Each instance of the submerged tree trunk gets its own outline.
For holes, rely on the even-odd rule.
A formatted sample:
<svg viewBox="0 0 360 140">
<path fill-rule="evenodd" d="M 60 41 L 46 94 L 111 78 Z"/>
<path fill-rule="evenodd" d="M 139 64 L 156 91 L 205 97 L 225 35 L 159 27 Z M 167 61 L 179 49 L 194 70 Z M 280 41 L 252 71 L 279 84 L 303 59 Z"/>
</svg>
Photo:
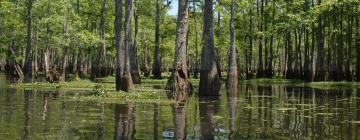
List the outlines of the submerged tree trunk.
<svg viewBox="0 0 360 140">
<path fill-rule="evenodd" d="M 166 89 L 173 91 L 169 94 L 184 94 L 188 93 L 192 90 L 192 86 L 188 80 L 187 61 L 186 50 L 186 40 L 188 32 L 188 0 L 179 0 L 178 9 L 177 27 L 176 36 L 176 42 L 175 57 L 173 65 L 173 69 L 170 77 L 167 84 Z M 178 95 L 173 95 L 173 97 L 174 97 Z"/>
<path fill-rule="evenodd" d="M 131 31 L 132 33 L 131 26 L 131 17 L 133 13 L 133 0 L 125 0 L 125 22 L 124 26 L 125 35 L 125 39 L 124 43 L 125 43 L 124 47 L 125 53 L 125 63 L 123 75 L 121 85 L 121 90 L 126 91 L 124 92 L 129 92 L 134 88 L 132 79 L 131 75 L 130 56 L 130 52 L 129 50 L 131 46 L 132 48 L 132 36 Z"/>
<path fill-rule="evenodd" d="M 117 91 L 121 90 L 121 87 L 124 69 L 124 54 L 125 56 L 124 50 L 122 46 L 122 37 L 121 33 L 122 29 L 122 0 L 115 0 L 115 20 L 114 24 L 115 32 L 115 38 L 116 56 L 116 89 Z"/>
<path fill-rule="evenodd" d="M 31 78 L 32 74 L 33 74 L 32 61 L 32 42 L 32 2 L 33 4 L 32 0 L 27 0 L 27 43 L 26 50 L 25 61 L 23 69 L 23 71 L 25 78 Z"/>
<path fill-rule="evenodd" d="M 217 69 L 215 59 L 214 35 L 213 20 L 213 0 L 205 0 L 204 10 L 204 14 L 203 21 L 204 19 L 203 36 L 203 43 L 204 45 L 202 51 L 200 76 L 199 93 L 200 96 L 218 96 L 221 84 L 220 86 L 220 80 Z"/>
<path fill-rule="evenodd" d="M 232 0 L 231 5 L 231 9 L 230 26 L 230 43 L 228 61 L 229 59 L 229 66 L 228 70 L 227 85 L 228 87 L 232 87 L 237 86 L 238 80 L 237 63 L 236 58 L 237 58 L 236 54 L 235 41 L 235 30 L 234 26 L 235 8 L 235 2 L 236 1 Z"/>
<path fill-rule="evenodd" d="M 133 45 L 130 48 L 130 57 L 131 71 L 131 75 L 132 79 L 135 84 L 139 84 L 141 83 L 141 79 L 138 64 L 137 57 L 138 39 L 138 21 L 139 15 L 134 11 L 135 32 L 135 36 Z"/>
<path fill-rule="evenodd" d="M 156 18 L 155 35 L 155 45 L 154 56 L 154 60 L 153 64 L 152 69 L 153 78 L 157 79 L 161 79 L 161 69 L 159 60 L 159 56 L 160 38 L 160 0 L 156 0 Z"/>
</svg>

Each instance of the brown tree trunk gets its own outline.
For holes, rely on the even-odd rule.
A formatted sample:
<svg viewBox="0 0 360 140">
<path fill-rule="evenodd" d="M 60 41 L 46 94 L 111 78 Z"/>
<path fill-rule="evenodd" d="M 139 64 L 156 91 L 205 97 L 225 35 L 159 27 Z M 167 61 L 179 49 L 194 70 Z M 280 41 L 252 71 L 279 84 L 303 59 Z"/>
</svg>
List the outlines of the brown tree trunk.
<svg viewBox="0 0 360 140">
<path fill-rule="evenodd" d="M 121 90 L 122 81 L 124 69 L 124 55 L 125 55 L 123 47 L 122 38 L 122 33 L 121 35 L 122 27 L 122 0 L 115 0 L 115 20 L 114 24 L 115 32 L 115 38 L 116 56 L 116 91 L 117 91 Z"/>
<path fill-rule="evenodd" d="M 135 84 L 139 84 L 141 83 L 141 79 L 138 64 L 137 57 L 138 39 L 138 20 L 139 16 L 135 10 L 134 12 L 135 32 L 135 36 L 133 45 L 130 48 L 130 55 L 131 71 L 131 75 L 132 79 Z"/>
<path fill-rule="evenodd" d="M 188 0 L 179 0 L 178 9 L 177 27 L 176 34 L 175 55 L 172 72 L 167 84 L 166 89 L 173 91 L 169 94 L 185 94 L 189 93 L 192 89 L 192 87 L 189 81 L 188 80 L 187 62 L 186 49 L 186 40 L 188 32 Z M 184 95 L 172 95 L 172 97 L 182 96 Z"/>
<path fill-rule="evenodd" d="M 156 18 L 155 35 L 155 45 L 154 56 L 154 60 L 153 64 L 152 69 L 153 78 L 156 79 L 161 79 L 161 69 L 159 61 L 159 56 L 160 38 L 160 1 L 162 0 L 156 0 Z"/>
<path fill-rule="evenodd" d="M 199 93 L 200 96 L 218 96 L 221 84 L 220 86 L 220 80 L 217 69 L 215 59 L 214 35 L 213 20 L 213 0 L 205 0 L 204 10 L 204 14 L 203 18 L 204 22 L 203 33 L 203 43 L 204 45 L 202 51 L 200 76 Z"/>
<path fill-rule="evenodd" d="M 130 56 L 130 52 L 129 50 L 131 46 L 132 48 L 132 36 L 131 31 L 132 33 L 131 24 L 131 19 L 133 12 L 133 0 L 125 0 L 125 25 L 124 23 L 125 38 L 124 43 L 125 43 L 124 47 L 125 53 L 125 63 L 122 81 L 121 84 L 121 90 L 125 91 L 126 92 L 130 92 L 134 87 L 131 75 Z"/>
<path fill-rule="evenodd" d="M 236 58 L 237 58 L 236 54 L 235 39 L 234 16 L 235 18 L 235 2 L 236 1 L 232 0 L 231 5 L 231 9 L 230 26 L 230 41 L 229 54 L 228 58 L 229 62 L 228 74 L 227 81 L 227 86 L 231 88 L 237 86 L 238 80 L 237 62 Z"/>
<path fill-rule="evenodd" d="M 26 53 L 25 58 L 25 60 L 24 64 L 23 71 L 25 78 L 31 78 L 33 73 L 32 62 L 32 52 L 31 54 L 32 46 L 32 2 L 33 4 L 32 0 L 27 0 L 27 45 L 25 53 Z"/>
</svg>

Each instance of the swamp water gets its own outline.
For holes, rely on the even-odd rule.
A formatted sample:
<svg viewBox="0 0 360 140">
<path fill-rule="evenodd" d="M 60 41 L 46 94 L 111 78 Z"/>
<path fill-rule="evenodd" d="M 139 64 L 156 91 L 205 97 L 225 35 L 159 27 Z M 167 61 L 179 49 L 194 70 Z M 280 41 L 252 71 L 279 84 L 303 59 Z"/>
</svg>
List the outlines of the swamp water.
<svg viewBox="0 0 360 140">
<path fill-rule="evenodd" d="M 40 140 L 45 139 L 74 140 L 78 139 L 82 140 L 99 139 L 109 140 L 114 139 L 141 139 L 145 140 L 156 139 L 276 139 L 360 139 L 360 90 L 354 89 L 321 90 L 308 88 L 290 87 L 283 85 L 240 85 L 237 94 L 227 94 L 226 89 L 222 90 L 222 96 L 218 98 L 206 99 L 190 96 L 187 102 L 176 105 L 144 104 L 131 103 L 127 104 L 108 104 L 96 102 L 84 102 L 73 99 L 78 94 L 82 94 L 86 91 L 53 90 L 39 89 L 33 90 L 9 88 L 6 83 L 5 77 L 1 74 L 0 79 L 0 140 L 7 140 L 19 139 Z"/>
</svg>

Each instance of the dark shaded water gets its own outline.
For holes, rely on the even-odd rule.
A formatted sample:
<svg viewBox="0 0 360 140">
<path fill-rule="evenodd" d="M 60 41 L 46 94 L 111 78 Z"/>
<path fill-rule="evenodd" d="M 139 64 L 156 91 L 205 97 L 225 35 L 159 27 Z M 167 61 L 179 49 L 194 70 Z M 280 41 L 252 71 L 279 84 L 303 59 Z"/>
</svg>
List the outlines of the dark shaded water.
<svg viewBox="0 0 360 140">
<path fill-rule="evenodd" d="M 145 139 L 171 139 L 175 138 L 182 139 L 360 139 L 360 92 L 355 89 L 319 90 L 304 88 L 295 88 L 278 85 L 259 86 L 255 85 L 240 85 L 237 94 L 229 94 L 224 90 L 221 98 L 205 99 L 200 99 L 194 96 L 189 98 L 187 102 L 177 105 L 137 104 L 107 104 L 92 102 L 86 102 L 74 101 L 72 97 L 81 91 L 70 91 L 28 90 L 8 88 L 4 80 L 4 76 L 0 76 L 0 139 L 8 140 L 17 139 L 29 139 L 33 140 L 50 139 L 80 139 L 84 140 L 93 139 Z"/>
</svg>

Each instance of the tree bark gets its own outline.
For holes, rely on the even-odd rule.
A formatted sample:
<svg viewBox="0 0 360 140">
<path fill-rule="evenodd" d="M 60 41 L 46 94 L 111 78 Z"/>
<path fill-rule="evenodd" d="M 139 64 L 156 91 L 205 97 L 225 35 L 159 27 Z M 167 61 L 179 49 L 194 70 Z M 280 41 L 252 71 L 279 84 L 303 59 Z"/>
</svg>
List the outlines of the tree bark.
<svg viewBox="0 0 360 140">
<path fill-rule="evenodd" d="M 170 77 L 167 84 L 166 89 L 171 91 L 170 94 L 186 94 L 192 91 L 192 87 L 188 79 L 187 63 L 186 44 L 186 40 L 188 32 L 188 0 L 179 0 L 178 9 L 177 27 L 176 32 L 176 33 L 175 56 L 173 64 L 173 69 Z M 175 97 L 180 95 L 171 95 Z"/>
<path fill-rule="evenodd" d="M 138 64 L 137 57 L 138 39 L 138 20 L 139 16 L 136 11 L 134 11 L 134 15 L 135 29 L 134 42 L 132 46 L 130 48 L 130 55 L 131 71 L 131 75 L 132 79 L 135 84 L 139 84 L 141 83 L 141 79 Z"/>
<path fill-rule="evenodd" d="M 229 54 L 228 58 L 229 62 L 228 74 L 227 81 L 227 86 L 231 88 L 237 86 L 238 80 L 237 62 L 236 58 L 237 58 L 236 54 L 235 41 L 235 29 L 234 25 L 235 9 L 235 1 L 233 0 L 231 2 L 231 11 L 230 24 L 229 29 L 230 27 L 230 41 Z"/>
<path fill-rule="evenodd" d="M 133 0 L 125 0 L 125 22 L 124 26 L 125 36 L 125 42 L 124 40 L 125 46 L 124 45 L 125 55 L 125 63 L 123 76 L 121 86 L 121 90 L 126 91 L 124 92 L 129 92 L 134 88 L 132 79 L 131 75 L 130 56 L 130 52 L 129 50 L 131 46 L 132 48 L 132 38 L 131 19 L 133 12 Z"/>
<path fill-rule="evenodd" d="M 202 51 L 200 76 L 199 93 L 200 96 L 218 96 L 221 84 L 220 86 L 220 80 L 217 69 L 215 59 L 214 35 L 213 20 L 213 0 L 205 0 L 203 22 L 204 23 L 203 32 L 203 41 L 204 47 L 203 45 Z"/>
<path fill-rule="evenodd" d="M 116 56 L 116 91 L 122 90 L 121 89 L 122 81 L 124 69 L 124 55 L 125 55 L 123 47 L 122 38 L 121 31 L 122 33 L 122 0 L 115 0 L 115 20 L 114 24 L 115 32 L 115 38 Z"/>
<path fill-rule="evenodd" d="M 161 69 L 159 61 L 159 56 L 160 38 L 160 0 L 156 0 L 156 18 L 155 35 L 155 45 L 154 56 L 154 60 L 153 64 L 152 69 L 153 78 L 156 79 L 161 79 Z"/>
<path fill-rule="evenodd" d="M 33 73 L 32 62 L 32 52 L 31 54 L 32 46 L 32 2 L 33 4 L 32 0 L 27 0 L 27 43 L 25 59 L 24 68 L 23 66 L 23 71 L 25 78 L 31 78 Z"/>
</svg>

